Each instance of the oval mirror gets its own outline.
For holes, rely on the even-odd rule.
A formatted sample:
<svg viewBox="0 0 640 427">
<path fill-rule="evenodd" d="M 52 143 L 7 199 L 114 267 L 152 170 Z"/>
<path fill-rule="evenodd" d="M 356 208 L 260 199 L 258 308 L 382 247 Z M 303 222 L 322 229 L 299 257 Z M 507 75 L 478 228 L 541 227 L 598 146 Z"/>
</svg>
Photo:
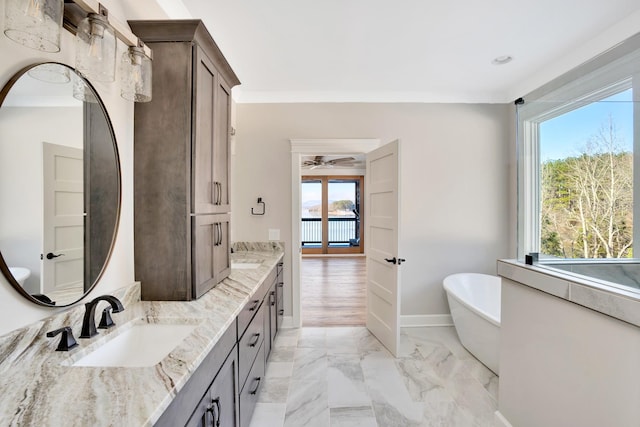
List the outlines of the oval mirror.
<svg viewBox="0 0 640 427">
<path fill-rule="evenodd" d="M 120 167 L 114 133 L 104 105 L 90 84 L 70 67 L 55 63 L 45 63 L 27 67 L 15 75 L 0 92 L 0 270 L 17 291 L 35 303 L 48 306 L 66 306 L 78 301 L 95 286 L 107 263 L 115 240 L 120 211 Z"/>
</svg>

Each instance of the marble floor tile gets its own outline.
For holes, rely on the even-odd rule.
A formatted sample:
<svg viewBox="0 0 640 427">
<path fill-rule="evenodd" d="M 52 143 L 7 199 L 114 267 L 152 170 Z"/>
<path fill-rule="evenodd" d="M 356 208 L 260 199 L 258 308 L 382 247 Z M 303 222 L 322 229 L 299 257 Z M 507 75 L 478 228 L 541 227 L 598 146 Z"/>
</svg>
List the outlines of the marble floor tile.
<svg viewBox="0 0 640 427">
<path fill-rule="evenodd" d="M 330 427 L 378 427 L 374 413 L 371 406 L 365 406 L 361 407 L 350 407 L 330 408 Z"/>
<path fill-rule="evenodd" d="M 402 331 L 399 357 L 395 358 L 363 327 L 346 327 L 342 328 L 304 328 L 297 330 L 282 330 L 271 355 L 251 427 L 282 427 L 394 427 L 399 426 L 456 427 L 496 427 L 494 412 L 497 407 L 499 378 L 469 353 L 461 344 L 453 327 L 409 328 Z"/>
<path fill-rule="evenodd" d="M 293 365 L 292 379 L 297 380 L 302 380 L 319 379 L 326 380 L 327 376 L 328 361 L 327 356 L 327 350 L 324 348 L 314 348 L 298 347 L 296 350 Z"/>
<path fill-rule="evenodd" d="M 266 369 L 265 378 L 289 378 L 292 376 L 293 368 L 293 362 L 281 362 L 273 361 L 270 359 Z"/>
<path fill-rule="evenodd" d="M 295 354 L 296 347 L 273 347 L 271 353 L 269 357 L 269 362 L 293 362 Z"/>
<path fill-rule="evenodd" d="M 359 354 L 359 350 L 357 344 L 359 335 L 361 335 L 361 330 L 365 328 L 355 327 L 334 327 L 327 329 L 327 348 L 328 354 Z"/>
<path fill-rule="evenodd" d="M 319 348 L 326 349 L 326 328 L 320 327 L 305 327 L 300 329 L 297 346 L 299 348 Z"/>
<path fill-rule="evenodd" d="M 371 402 L 360 364 L 360 358 L 356 355 L 341 355 L 339 356 L 329 356 L 329 365 L 327 374 L 328 388 L 328 400 L 329 408 L 352 407 L 371 407 Z"/>
<path fill-rule="evenodd" d="M 250 425 L 250 427 L 281 427 L 284 425 L 284 421 L 286 409 L 286 404 L 268 403 L 263 403 L 257 402 Z"/>
<path fill-rule="evenodd" d="M 279 329 L 274 345 L 276 347 L 296 347 L 298 344 L 298 340 L 300 329 Z"/>
<path fill-rule="evenodd" d="M 261 386 L 259 395 L 258 396 L 258 402 L 265 403 L 280 403 L 285 404 L 287 401 L 290 382 L 290 377 L 281 378 L 275 377 L 267 377 Z"/>
<path fill-rule="evenodd" d="M 289 394 L 287 402 L 284 426 L 289 427 L 314 426 L 325 426 L 329 425 L 328 390 L 326 378 L 321 380 L 292 380 L 289 389 Z"/>
</svg>

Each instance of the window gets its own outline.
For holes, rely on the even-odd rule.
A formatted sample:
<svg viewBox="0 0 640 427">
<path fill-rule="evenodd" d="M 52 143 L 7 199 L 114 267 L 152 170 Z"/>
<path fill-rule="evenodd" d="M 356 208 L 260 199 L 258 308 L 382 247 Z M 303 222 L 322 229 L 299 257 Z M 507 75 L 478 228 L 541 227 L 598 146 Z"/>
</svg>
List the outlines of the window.
<svg viewBox="0 0 640 427">
<path fill-rule="evenodd" d="M 304 253 L 363 253 L 361 210 L 362 202 L 363 176 L 302 176 L 301 197 L 302 220 L 301 229 L 301 245 Z"/>
<path fill-rule="evenodd" d="M 640 111 L 637 101 L 640 97 L 640 37 L 634 37 L 621 47 L 599 57 L 524 98 L 517 108 L 518 133 L 518 257 L 523 260 L 526 253 L 539 253 L 540 262 L 556 265 L 569 261 L 574 264 L 580 261 L 592 263 L 599 259 L 619 260 L 635 258 L 634 244 L 640 237 L 640 226 L 634 228 L 634 218 L 640 218 Z M 633 44 L 637 45 L 635 49 L 628 48 Z"/>
</svg>

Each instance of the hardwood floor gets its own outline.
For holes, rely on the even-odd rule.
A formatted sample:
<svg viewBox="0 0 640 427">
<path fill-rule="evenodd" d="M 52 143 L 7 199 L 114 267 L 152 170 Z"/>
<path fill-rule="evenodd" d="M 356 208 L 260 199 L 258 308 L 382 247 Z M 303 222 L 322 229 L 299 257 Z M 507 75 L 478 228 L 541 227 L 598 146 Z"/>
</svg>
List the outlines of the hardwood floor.
<svg viewBox="0 0 640 427">
<path fill-rule="evenodd" d="M 302 302 L 301 313 L 303 326 L 364 326 L 366 319 L 366 257 L 303 257 L 301 265 L 301 296 Z"/>
</svg>

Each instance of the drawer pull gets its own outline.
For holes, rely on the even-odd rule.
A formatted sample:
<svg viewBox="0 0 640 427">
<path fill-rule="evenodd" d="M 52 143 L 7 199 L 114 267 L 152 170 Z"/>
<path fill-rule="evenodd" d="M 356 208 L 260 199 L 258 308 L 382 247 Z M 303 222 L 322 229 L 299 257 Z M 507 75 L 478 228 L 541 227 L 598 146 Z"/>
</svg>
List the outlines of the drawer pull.
<svg viewBox="0 0 640 427">
<path fill-rule="evenodd" d="M 254 335 L 254 340 L 247 345 L 250 347 L 255 347 L 257 344 L 260 338 L 261 333 L 257 333 L 255 334 Z"/>
<path fill-rule="evenodd" d="M 221 412 L 220 409 L 220 399 L 219 397 L 217 398 L 212 400 L 212 407 L 215 403 L 215 406 L 217 410 L 217 417 L 215 413 L 214 412 L 213 424 L 211 424 L 216 426 L 214 427 L 219 427 L 220 425 Z"/>
<path fill-rule="evenodd" d="M 249 394 L 251 395 L 255 395 L 260 387 L 261 377 L 257 377 L 253 379 L 257 382 L 255 389 L 250 391 Z"/>
<path fill-rule="evenodd" d="M 258 307 L 260 302 L 259 300 L 255 300 L 253 301 L 254 305 L 247 310 L 249 311 L 255 311 Z"/>
</svg>

